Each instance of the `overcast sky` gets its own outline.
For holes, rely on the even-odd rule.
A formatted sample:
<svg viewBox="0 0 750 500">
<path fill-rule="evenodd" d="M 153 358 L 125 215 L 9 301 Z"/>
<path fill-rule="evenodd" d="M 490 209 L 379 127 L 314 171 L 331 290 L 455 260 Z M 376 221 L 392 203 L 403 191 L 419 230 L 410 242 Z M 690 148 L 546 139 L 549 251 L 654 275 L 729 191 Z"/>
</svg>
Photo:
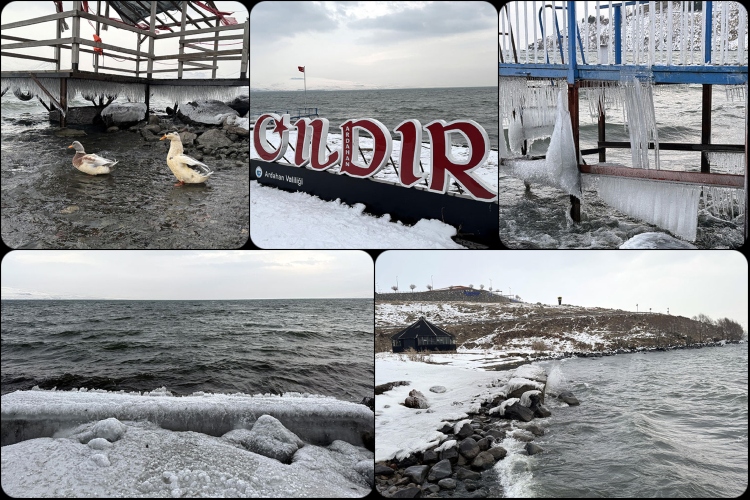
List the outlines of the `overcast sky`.
<svg viewBox="0 0 750 500">
<path fill-rule="evenodd" d="M 600 251 L 590 250 L 532 251 L 515 250 L 505 251 L 386 251 L 376 261 L 376 291 L 390 293 L 398 275 L 399 291 L 409 291 L 409 284 L 416 284 L 416 291 L 424 291 L 432 279 L 435 288 L 473 284 L 476 289 L 480 284 L 520 296 L 528 303 L 556 304 L 558 295 L 563 297 L 563 303 L 582 306 L 595 306 L 635 311 L 637 303 L 639 311 L 665 312 L 690 317 L 703 313 L 714 319 L 728 317 L 748 328 L 748 265 L 743 255 L 735 251 L 698 250 L 692 251 Z"/>
<path fill-rule="evenodd" d="M 365 251 L 92 251 L 86 250 L 64 251 L 17 251 L 9 252 L 2 260 L 2 298 L 17 297 L 19 293 L 28 292 L 41 297 L 57 296 L 69 298 L 150 299 L 195 300 L 214 299 L 339 298 L 369 298 L 373 296 L 373 261 Z"/>
<path fill-rule="evenodd" d="M 3 6 L 0 18 L 2 24 L 54 14 L 56 10 L 53 1 L 15 1 Z M 4 30 L 3 34 L 36 40 L 54 39 L 56 35 L 56 21 L 50 21 L 40 24 Z M 99 31 L 103 43 L 136 50 L 136 33 L 115 28 L 110 26 L 107 31 Z M 1 57 L 0 61 L 4 70 L 55 70 L 54 63 L 8 57 Z M 230 15 L 240 24 L 248 19 L 248 10 L 242 3 L 234 1 L 216 1 L 216 8 L 223 12 L 234 12 Z M 155 41 L 155 55 L 177 54 L 179 50 L 178 37 Z M 234 78 L 239 77 L 240 61 L 222 61 L 218 62 L 217 77 Z M 14 49 L 10 52 L 54 59 L 53 47 L 36 47 L 28 49 Z M 135 69 L 135 62 L 126 60 L 119 62 L 108 56 L 108 52 L 104 50 L 104 63 L 99 59 L 99 65 L 131 69 Z M 159 78 L 176 78 L 176 62 L 170 61 L 159 61 L 154 63 L 154 69 L 168 69 L 174 67 L 175 71 L 155 74 Z M 93 55 L 88 53 L 80 53 L 79 69 L 85 71 L 93 71 Z M 92 41 L 95 28 L 90 25 L 88 20 L 81 19 L 80 28 L 81 37 Z M 211 70 L 204 71 L 191 71 L 184 73 L 183 78 L 210 78 Z M 62 49 L 62 69 L 69 69 L 71 51 Z M 242 48 L 241 40 L 221 42 L 234 44 L 220 47 L 224 49 Z M 72 25 L 71 18 L 66 18 L 69 29 L 61 33 L 63 38 L 72 36 Z M 73 1 L 62 1 L 64 11 L 72 9 Z M 203 18 L 200 14 L 188 7 L 188 12 L 192 18 Z M 91 0 L 88 4 L 91 11 L 96 12 L 96 2 Z M 168 23 L 173 22 L 165 14 L 156 16 Z M 179 21 L 181 13 L 175 10 L 169 13 Z M 141 51 L 148 52 L 148 39 L 141 46 Z M 119 18 L 117 12 L 111 9 L 108 17 Z M 141 69 L 145 71 L 148 65 L 141 63 Z M 212 34 L 202 34 L 195 37 L 207 37 Z M 207 11 L 203 11 L 209 18 L 213 15 Z M 3 43 L 16 43 L 5 39 Z M 199 23 L 202 29 L 206 27 L 204 23 Z M 242 31 L 232 31 L 233 35 Z M 200 45 L 205 48 L 213 45 Z M 169 33 L 165 30 L 157 33 Z M 114 74 L 129 75 L 118 72 Z"/>
<path fill-rule="evenodd" d="M 251 89 L 278 90 L 302 90 L 303 82 L 298 66 L 306 67 L 307 89 L 418 88 L 497 86 L 497 47 L 498 15 L 496 9 L 488 2 L 281 2 L 269 1 L 256 4 L 250 11 L 250 71 Z"/>
</svg>

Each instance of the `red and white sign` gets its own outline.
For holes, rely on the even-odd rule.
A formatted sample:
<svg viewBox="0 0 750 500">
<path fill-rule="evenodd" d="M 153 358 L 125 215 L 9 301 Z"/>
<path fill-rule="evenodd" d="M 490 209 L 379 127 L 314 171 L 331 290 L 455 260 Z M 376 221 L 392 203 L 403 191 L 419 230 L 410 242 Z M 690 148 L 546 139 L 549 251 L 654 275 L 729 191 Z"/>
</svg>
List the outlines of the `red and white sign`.
<svg viewBox="0 0 750 500">
<path fill-rule="evenodd" d="M 418 120 L 412 119 L 400 123 L 394 130 L 401 138 L 398 175 L 400 185 L 411 187 L 428 175 L 428 191 L 444 194 L 448 189 L 449 174 L 476 200 L 491 202 L 498 196 L 473 174 L 474 170 L 485 164 L 490 148 L 488 135 L 482 127 L 472 120 L 458 120 L 447 123 L 442 120 L 435 120 L 422 127 Z M 372 177 L 387 165 L 393 150 L 393 141 L 387 128 L 377 120 L 367 118 L 347 121 L 340 126 L 342 133 L 342 145 L 340 149 L 332 152 L 326 150 L 329 121 L 324 118 L 301 118 L 293 125 L 297 132 L 293 162 L 295 166 L 309 168 L 322 171 L 340 164 L 340 173 L 359 178 Z M 289 142 L 290 116 L 269 113 L 259 116 L 254 127 L 253 139 L 256 152 L 262 160 L 273 162 L 284 156 Z M 468 160 L 461 162 L 453 156 L 451 138 L 454 133 L 462 134 L 468 144 Z M 429 175 L 420 171 L 419 166 L 423 129 L 428 135 L 431 143 Z M 366 131 L 373 139 L 372 159 L 362 162 L 358 157 L 360 131 Z M 273 121 L 274 125 L 272 133 L 279 134 L 281 140 L 278 147 L 273 147 L 267 138 L 267 126 Z"/>
</svg>

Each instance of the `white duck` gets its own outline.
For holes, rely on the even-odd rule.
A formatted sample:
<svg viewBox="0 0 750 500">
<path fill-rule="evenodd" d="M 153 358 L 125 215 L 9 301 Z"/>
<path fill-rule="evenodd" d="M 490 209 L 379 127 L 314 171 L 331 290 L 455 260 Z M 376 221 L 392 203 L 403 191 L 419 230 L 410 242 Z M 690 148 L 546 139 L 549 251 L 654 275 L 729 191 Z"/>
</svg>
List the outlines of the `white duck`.
<svg viewBox="0 0 750 500">
<path fill-rule="evenodd" d="M 78 141 L 74 141 L 68 148 L 74 148 L 76 152 L 72 160 L 73 166 L 80 171 L 90 175 L 94 175 L 109 174 L 112 168 L 117 162 L 99 156 L 95 154 L 86 154 L 83 146 Z"/>
<path fill-rule="evenodd" d="M 159 140 L 169 139 L 171 143 L 167 158 L 167 165 L 175 176 L 180 181 L 174 186 L 180 186 L 186 183 L 204 183 L 212 173 L 208 166 L 201 162 L 189 156 L 183 154 L 183 146 L 179 136 L 175 131 L 162 136 Z"/>
</svg>

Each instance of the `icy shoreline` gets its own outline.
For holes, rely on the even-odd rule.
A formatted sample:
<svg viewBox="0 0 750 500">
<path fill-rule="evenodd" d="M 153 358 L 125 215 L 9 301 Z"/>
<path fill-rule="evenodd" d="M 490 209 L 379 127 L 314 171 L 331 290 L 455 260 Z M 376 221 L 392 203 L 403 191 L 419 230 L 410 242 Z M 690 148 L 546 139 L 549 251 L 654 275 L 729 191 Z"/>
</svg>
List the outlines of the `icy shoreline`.
<svg viewBox="0 0 750 500">
<path fill-rule="evenodd" d="M 2 482 L 4 490 L 12 496 L 249 496 L 253 497 L 286 496 L 362 497 L 372 488 L 373 433 L 374 414 L 367 406 L 316 395 L 289 393 L 282 396 L 264 395 L 194 393 L 190 396 L 175 397 L 163 388 L 147 393 L 117 393 L 100 390 L 46 391 L 41 390 L 17 391 L 2 396 Z"/>
</svg>

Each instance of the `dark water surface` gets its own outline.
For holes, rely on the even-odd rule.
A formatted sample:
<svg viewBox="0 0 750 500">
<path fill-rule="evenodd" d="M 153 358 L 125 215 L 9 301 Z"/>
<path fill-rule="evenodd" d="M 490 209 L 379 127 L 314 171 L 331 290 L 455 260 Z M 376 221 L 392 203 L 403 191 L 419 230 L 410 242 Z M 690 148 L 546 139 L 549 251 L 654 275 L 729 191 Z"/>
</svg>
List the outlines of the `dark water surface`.
<svg viewBox="0 0 750 500">
<path fill-rule="evenodd" d="M 547 389 L 569 387 L 582 404 L 572 407 L 548 400 L 552 417 L 534 420 L 545 426 L 546 434 L 534 441 L 546 451 L 532 457 L 512 453 L 496 468 L 502 477 L 506 496 L 577 497 L 734 497 L 743 493 L 748 484 L 748 348 L 746 343 L 721 347 L 629 354 L 598 358 L 582 358 L 543 363 L 549 374 Z"/>
<path fill-rule="evenodd" d="M 2 394 L 33 387 L 67 389 L 84 387 L 111 390 L 144 391 L 164 386 L 176 394 L 184 395 L 197 391 L 250 394 L 296 392 L 327 395 L 358 402 L 365 396 L 372 396 L 374 384 L 373 337 L 373 304 L 371 299 L 306 299 L 302 300 L 176 301 L 2 300 Z"/>
<path fill-rule="evenodd" d="M 340 133 L 339 125 L 350 119 L 369 118 L 380 120 L 389 130 L 393 138 L 399 138 L 398 134 L 393 134 L 393 129 L 406 119 L 418 119 L 423 126 L 434 120 L 440 119 L 448 122 L 461 119 L 473 119 L 487 131 L 492 149 L 497 150 L 499 125 L 498 91 L 497 87 L 472 87 L 465 88 L 392 89 L 329 91 L 307 91 L 307 107 L 317 107 L 320 116 L 329 120 L 330 126 L 329 133 Z M 250 116 L 256 116 L 263 112 L 274 111 L 287 111 L 296 112 L 296 108 L 305 108 L 305 97 L 303 92 L 283 91 L 250 91 Z M 454 140 L 455 145 L 462 142 Z M 428 139 L 425 133 L 423 141 Z"/>
<path fill-rule="evenodd" d="M 36 107 L 28 105 L 29 111 L 21 111 L 21 102 L 6 94 L 3 98 L 2 127 L 0 150 L 2 193 L 2 239 L 11 248 L 226 248 L 239 248 L 247 241 L 249 221 L 249 165 L 237 165 L 237 160 L 204 158 L 204 162 L 215 172 L 205 184 L 175 187 L 176 179 L 165 163 L 170 141 L 145 141 L 138 132 L 124 131 L 107 134 L 88 126 L 85 137 L 58 137 L 53 133 L 56 129 Z M 110 175 L 91 176 L 80 172 L 72 166 L 73 149 L 66 149 L 76 139 L 87 151 L 119 162 Z M 188 145 L 185 153 L 194 157 L 200 153 Z"/>
</svg>

